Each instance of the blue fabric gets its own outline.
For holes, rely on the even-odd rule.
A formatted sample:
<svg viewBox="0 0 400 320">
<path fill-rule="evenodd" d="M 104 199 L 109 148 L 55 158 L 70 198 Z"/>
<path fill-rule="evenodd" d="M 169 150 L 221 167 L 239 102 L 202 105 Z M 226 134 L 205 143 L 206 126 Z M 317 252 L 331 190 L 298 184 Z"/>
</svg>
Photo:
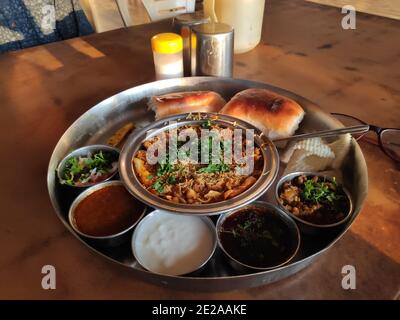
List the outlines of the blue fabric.
<svg viewBox="0 0 400 320">
<path fill-rule="evenodd" d="M 0 53 L 66 39 L 86 35 L 94 32 L 84 13 L 79 4 L 78 0 L 0 0 Z M 50 16 L 55 18 L 55 23 L 49 24 L 48 21 L 54 21 L 54 19 L 49 19 Z"/>
</svg>

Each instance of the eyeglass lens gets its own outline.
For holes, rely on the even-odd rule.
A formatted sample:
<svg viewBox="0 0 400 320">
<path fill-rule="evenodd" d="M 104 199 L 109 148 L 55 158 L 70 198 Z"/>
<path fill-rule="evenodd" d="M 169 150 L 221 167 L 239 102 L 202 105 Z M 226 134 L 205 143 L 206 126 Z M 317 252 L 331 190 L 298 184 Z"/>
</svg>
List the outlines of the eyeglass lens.
<svg viewBox="0 0 400 320">
<path fill-rule="evenodd" d="M 388 155 L 396 161 L 400 161 L 400 129 L 386 129 L 381 132 L 380 139 L 381 137 L 381 143 L 383 148 Z"/>
</svg>

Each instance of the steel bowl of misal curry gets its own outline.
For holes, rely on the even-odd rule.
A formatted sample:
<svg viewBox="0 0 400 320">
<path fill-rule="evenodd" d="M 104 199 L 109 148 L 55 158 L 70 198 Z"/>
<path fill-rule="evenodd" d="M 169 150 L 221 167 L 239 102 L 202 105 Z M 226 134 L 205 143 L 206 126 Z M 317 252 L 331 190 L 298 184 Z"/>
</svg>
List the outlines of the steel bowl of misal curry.
<svg viewBox="0 0 400 320">
<path fill-rule="evenodd" d="M 131 195 L 125 188 L 121 181 L 107 181 L 87 189 L 78 196 L 71 205 L 69 212 L 69 222 L 75 232 L 91 243 L 103 246 L 118 246 L 129 239 L 136 224 L 141 220 L 144 215 L 146 210 L 146 206 Z"/>
<path fill-rule="evenodd" d="M 277 183 L 275 196 L 281 208 L 297 221 L 302 231 L 311 232 L 332 228 L 343 224 L 350 218 L 352 210 L 352 201 L 349 193 L 342 184 L 337 181 L 336 177 L 330 177 L 320 173 L 306 172 L 295 172 L 285 176 Z"/>
<path fill-rule="evenodd" d="M 67 155 L 59 164 L 57 170 L 58 179 L 61 184 L 71 187 L 82 188 L 86 188 L 111 179 L 118 173 L 118 168 L 119 150 L 113 147 L 105 145 L 88 145 L 75 150 Z"/>
<path fill-rule="evenodd" d="M 219 217 L 216 227 L 218 243 L 223 252 L 225 253 L 231 266 L 238 271 L 246 272 L 250 270 L 257 271 L 267 270 L 280 267 L 284 265 L 293 259 L 297 253 L 300 245 L 300 235 L 299 230 L 295 222 L 284 212 L 276 206 L 266 202 L 260 201 L 256 201 L 240 209 L 232 211 Z"/>
<path fill-rule="evenodd" d="M 265 192 L 273 182 L 278 172 L 279 161 L 278 154 L 274 145 L 258 130 L 247 123 L 235 118 L 223 115 L 203 113 L 193 115 L 187 114 L 174 116 L 155 123 L 134 137 L 122 151 L 120 161 L 120 170 L 121 178 L 131 193 L 152 207 L 177 213 L 205 215 L 220 214 L 247 204 L 255 200 Z M 166 155 L 158 158 L 157 162 L 151 162 L 148 156 L 158 152 L 162 144 Z"/>
</svg>

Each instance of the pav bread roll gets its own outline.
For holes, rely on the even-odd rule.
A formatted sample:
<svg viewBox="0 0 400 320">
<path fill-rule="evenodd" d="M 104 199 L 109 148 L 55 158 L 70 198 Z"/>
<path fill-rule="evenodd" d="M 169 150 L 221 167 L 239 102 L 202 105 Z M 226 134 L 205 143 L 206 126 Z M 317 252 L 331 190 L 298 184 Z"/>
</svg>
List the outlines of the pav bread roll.
<svg viewBox="0 0 400 320">
<path fill-rule="evenodd" d="M 195 91 L 191 92 L 180 92 L 157 96 L 152 97 L 149 102 L 149 108 L 155 112 L 157 119 L 177 114 L 195 112 L 219 112 L 226 102 L 218 93 L 211 91 Z"/>
<path fill-rule="evenodd" d="M 275 93 L 266 89 L 252 88 L 237 93 L 222 109 L 220 113 L 236 117 L 252 124 L 263 132 L 266 136 L 272 140 L 292 136 L 297 129 L 304 116 L 305 112 L 298 103 L 288 98 Z"/>
</svg>

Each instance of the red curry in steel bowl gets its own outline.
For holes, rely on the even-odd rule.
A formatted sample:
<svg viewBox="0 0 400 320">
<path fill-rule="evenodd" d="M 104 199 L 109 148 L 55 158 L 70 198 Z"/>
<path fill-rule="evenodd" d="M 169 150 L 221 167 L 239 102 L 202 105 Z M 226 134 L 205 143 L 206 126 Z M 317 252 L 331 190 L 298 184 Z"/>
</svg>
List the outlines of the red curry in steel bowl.
<svg viewBox="0 0 400 320">
<path fill-rule="evenodd" d="M 73 203 L 70 209 L 69 216 L 70 223 L 72 227 L 77 233 L 86 238 L 98 240 L 106 240 L 117 239 L 124 235 L 133 229 L 133 228 L 144 215 L 145 205 L 136 199 L 128 192 L 120 181 L 111 181 L 102 183 L 88 189 L 79 196 Z"/>
</svg>

